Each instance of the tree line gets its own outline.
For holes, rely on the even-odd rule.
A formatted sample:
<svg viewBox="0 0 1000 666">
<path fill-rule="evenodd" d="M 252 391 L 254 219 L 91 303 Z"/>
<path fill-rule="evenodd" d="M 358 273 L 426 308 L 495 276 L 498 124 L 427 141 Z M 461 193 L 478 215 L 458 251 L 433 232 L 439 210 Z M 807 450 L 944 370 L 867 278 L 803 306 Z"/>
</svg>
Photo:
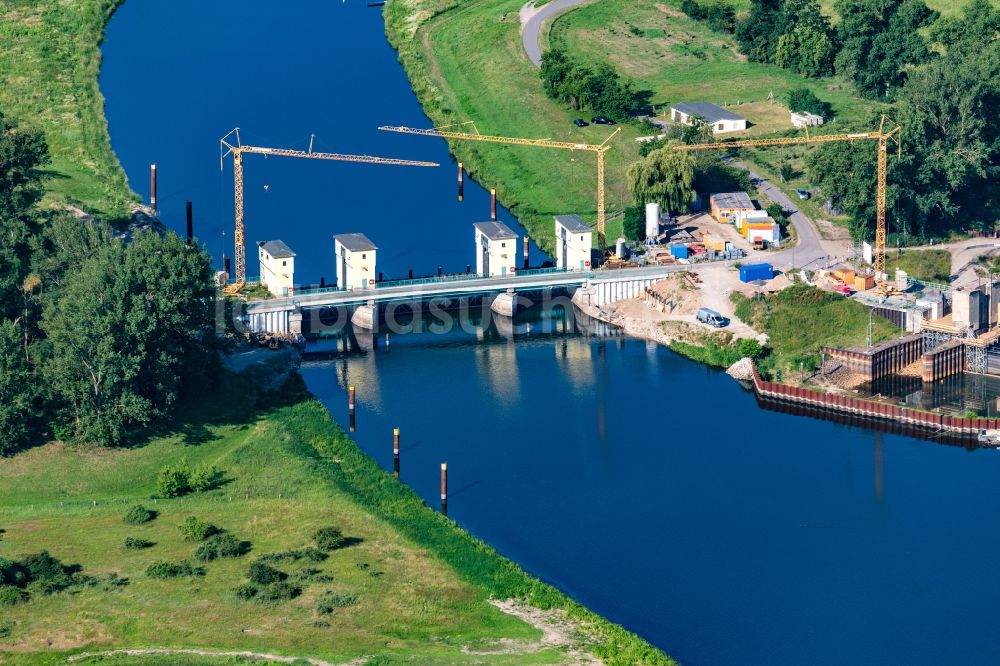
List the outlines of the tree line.
<svg viewBox="0 0 1000 666">
<path fill-rule="evenodd" d="M 540 74 L 547 95 L 577 111 L 586 111 L 618 121 L 624 121 L 642 105 L 643 94 L 637 90 L 633 82 L 620 76 L 611 64 L 603 63 L 591 67 L 574 60 L 562 48 L 551 48 L 542 55 Z"/>
<path fill-rule="evenodd" d="M 104 222 L 83 220 L 63 210 L 43 210 L 39 208 L 49 154 L 42 132 L 18 126 L 0 114 L 0 287 L 0 455 L 8 454 L 32 443 L 57 438 L 109 445 L 121 444 L 132 431 L 166 417 L 188 387 L 205 388 L 218 359 L 213 323 L 215 295 L 208 256 L 198 247 L 189 247 L 176 234 L 139 231 L 126 243 Z"/>
</svg>

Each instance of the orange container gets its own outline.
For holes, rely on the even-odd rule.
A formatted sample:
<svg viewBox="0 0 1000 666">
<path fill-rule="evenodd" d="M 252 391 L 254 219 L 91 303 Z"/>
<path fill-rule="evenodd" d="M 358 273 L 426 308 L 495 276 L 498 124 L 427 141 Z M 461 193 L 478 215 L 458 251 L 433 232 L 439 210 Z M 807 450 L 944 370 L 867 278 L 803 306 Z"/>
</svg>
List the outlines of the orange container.
<svg viewBox="0 0 1000 666">
<path fill-rule="evenodd" d="M 855 291 L 865 291 L 871 289 L 874 285 L 874 278 L 870 275 L 856 275 L 853 282 Z"/>
</svg>

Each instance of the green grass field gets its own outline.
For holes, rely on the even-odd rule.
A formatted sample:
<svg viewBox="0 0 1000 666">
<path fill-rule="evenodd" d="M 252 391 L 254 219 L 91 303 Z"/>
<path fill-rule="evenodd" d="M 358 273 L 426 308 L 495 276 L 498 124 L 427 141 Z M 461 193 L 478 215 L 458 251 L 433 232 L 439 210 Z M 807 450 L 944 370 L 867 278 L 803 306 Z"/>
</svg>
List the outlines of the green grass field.
<svg viewBox="0 0 1000 666">
<path fill-rule="evenodd" d="M 33 664 L 62 663 L 68 653 L 119 648 L 167 647 L 257 651 L 343 661 L 376 654 L 379 664 L 482 664 L 483 658 L 461 649 L 492 651 L 504 640 L 511 648 L 489 656 L 489 664 L 550 664 L 566 658 L 562 648 L 529 649 L 541 631 L 487 604 L 489 596 L 530 598 L 545 608 L 563 608 L 583 626 L 598 652 L 620 649 L 626 660 L 647 654 L 646 663 L 670 663 L 667 658 L 627 632 L 604 621 L 522 571 L 430 508 L 361 452 L 295 378 L 279 398 L 273 396 L 256 408 L 250 380 L 230 375 L 213 396 L 183 405 L 184 424 L 119 450 L 93 449 L 51 444 L 0 461 L 0 557 L 13 559 L 45 549 L 65 563 L 80 564 L 87 575 L 117 574 L 130 580 L 127 586 L 106 591 L 90 587 L 73 594 L 34 595 L 30 601 L 2 609 L 2 617 L 15 623 L 8 637 L 0 638 L 0 663 Z M 306 566 L 320 568 L 333 581 L 306 585 L 300 598 L 273 605 L 238 600 L 232 590 L 242 582 L 249 562 L 261 554 L 306 546 L 316 528 L 335 524 L 360 543 L 332 553 L 325 562 L 274 565 L 292 575 Z M 182 540 L 177 525 L 193 514 L 252 542 L 252 551 L 244 557 L 204 563 L 205 577 L 156 581 L 144 572 L 153 561 L 190 559 L 196 545 Z M 175 499 L 152 499 L 158 469 L 183 457 L 192 465 L 214 463 L 230 480 L 219 489 Z M 316 597 L 327 590 L 357 596 L 357 604 L 324 616 L 316 614 Z M 152 522 L 134 527 L 121 521 L 125 509 L 139 501 L 160 514 Z M 156 545 L 144 550 L 125 550 L 121 544 L 127 536 L 145 538 Z M 166 663 L 230 663 L 226 660 L 179 657 Z M 151 663 L 139 657 L 114 659 L 109 663 Z"/>
<path fill-rule="evenodd" d="M 862 346 L 866 343 L 870 309 L 853 300 L 812 287 L 798 284 L 759 300 L 749 298 L 738 292 L 731 294 L 737 316 L 757 330 L 767 333 L 772 354 L 758 363 L 763 373 L 780 370 L 786 374 L 797 371 L 801 367 L 808 371 L 818 366 L 820 347 L 827 345 L 843 347 Z M 899 329 L 884 319 L 877 317 L 873 321 L 873 338 L 876 343 L 899 337 Z"/>
<path fill-rule="evenodd" d="M 52 156 L 46 200 L 49 204 L 66 203 L 112 218 L 119 218 L 127 214 L 127 203 L 133 199 L 122 170 L 111 149 L 103 109 L 103 100 L 97 81 L 101 58 L 99 47 L 107 19 L 121 0 L 0 0 L 0 112 L 24 124 L 44 131 Z"/>
<path fill-rule="evenodd" d="M 951 272 L 951 253 L 946 250 L 907 250 L 899 254 L 893 250 L 889 250 L 887 254 L 886 268 L 891 276 L 897 268 L 906 272 L 910 277 L 920 280 L 942 284 L 949 284 Z"/>
</svg>

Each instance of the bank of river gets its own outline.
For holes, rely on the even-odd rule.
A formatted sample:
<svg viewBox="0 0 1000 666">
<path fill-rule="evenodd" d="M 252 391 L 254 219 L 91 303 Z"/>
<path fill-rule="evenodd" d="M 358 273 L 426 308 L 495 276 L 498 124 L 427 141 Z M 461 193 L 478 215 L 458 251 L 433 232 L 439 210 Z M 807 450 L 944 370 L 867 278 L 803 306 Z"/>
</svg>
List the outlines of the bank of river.
<svg viewBox="0 0 1000 666">
<path fill-rule="evenodd" d="M 964 452 L 903 437 L 759 410 L 752 395 L 724 376 L 650 343 L 627 338 L 594 336 L 557 316 L 555 329 L 542 322 L 395 337 L 390 347 L 303 368 L 309 389 L 344 423 L 347 385 L 359 387 L 357 444 L 385 469 L 391 469 L 391 428 L 403 428 L 402 479 L 432 506 L 438 505 L 438 465 L 447 459 L 451 475 L 450 515 L 462 526 L 575 599 L 692 664 L 768 663 L 996 663 L 1000 650 L 990 638 L 991 601 L 1000 593 L 1000 574 L 979 556 L 1000 546 L 990 513 L 1000 462 L 992 451 Z M 217 256 L 230 240 L 217 235 L 229 227 L 230 173 L 220 175 L 212 147 L 232 125 L 262 128 L 254 142 L 287 146 L 315 131 L 346 152 L 375 152 L 449 162 L 443 143 L 416 138 L 409 144 L 367 129 L 391 115 L 401 124 L 428 125 L 374 15 L 358 4 L 314 3 L 277 8 L 261 1 L 233 10 L 190 0 L 179 5 L 126 4 L 109 28 L 102 79 L 114 145 L 134 184 L 143 185 L 150 160 L 162 165 L 161 195 L 178 229 L 184 198 L 196 199 L 196 226 Z M 454 211 L 454 171 L 407 182 L 345 170 L 316 172 L 309 163 L 256 161 L 248 209 L 251 241 L 280 235 L 301 253 L 306 276 L 330 275 L 329 234 L 362 230 L 384 247 L 389 267 L 462 267 L 474 258 L 470 228 L 487 201 Z M 135 95 L 134 81 L 156 71 L 156 106 Z M 273 200 L 269 194 L 294 189 L 295 195 Z"/>
</svg>

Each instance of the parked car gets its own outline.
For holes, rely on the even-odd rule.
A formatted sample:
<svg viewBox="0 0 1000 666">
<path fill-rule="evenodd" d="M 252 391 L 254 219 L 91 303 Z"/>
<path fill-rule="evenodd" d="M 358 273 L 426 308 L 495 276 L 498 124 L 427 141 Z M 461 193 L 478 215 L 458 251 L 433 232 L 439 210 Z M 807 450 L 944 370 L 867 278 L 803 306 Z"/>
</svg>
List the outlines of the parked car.
<svg viewBox="0 0 1000 666">
<path fill-rule="evenodd" d="M 797 188 L 796 191 L 798 198 L 802 200 L 806 200 L 811 197 L 811 193 L 807 190 L 801 188 Z"/>
<path fill-rule="evenodd" d="M 698 309 L 696 316 L 697 320 L 701 322 L 717 328 L 721 328 L 729 325 L 730 320 L 714 310 L 703 307 Z"/>
<path fill-rule="evenodd" d="M 591 121 L 595 124 L 608 125 L 614 125 L 616 124 L 614 120 L 601 116 L 594 116 Z"/>
<path fill-rule="evenodd" d="M 578 127 L 585 127 L 589 125 L 586 121 L 581 118 L 576 118 L 578 119 L 574 119 L 573 124 L 577 126 Z"/>
</svg>

